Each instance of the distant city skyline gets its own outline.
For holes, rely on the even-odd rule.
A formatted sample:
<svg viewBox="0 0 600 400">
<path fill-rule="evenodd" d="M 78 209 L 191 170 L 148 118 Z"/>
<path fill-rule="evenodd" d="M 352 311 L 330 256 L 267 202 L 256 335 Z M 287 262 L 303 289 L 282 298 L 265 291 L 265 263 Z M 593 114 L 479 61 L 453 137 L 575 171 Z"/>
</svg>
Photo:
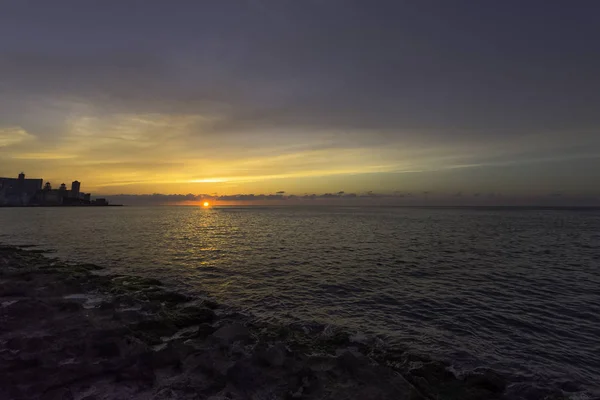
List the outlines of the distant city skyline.
<svg viewBox="0 0 600 400">
<path fill-rule="evenodd" d="M 273 199 L 242 199 L 248 195 L 321 196 L 341 192 L 352 193 L 365 202 L 408 202 L 407 193 L 427 205 L 437 198 L 440 203 L 529 204 L 533 202 L 571 205 L 600 203 L 600 28 L 596 20 L 600 7 L 597 1 L 506 1 L 489 4 L 471 1 L 400 2 L 384 0 L 373 3 L 350 0 L 187 2 L 101 2 L 85 4 L 76 0 L 8 2 L 0 6 L 0 176 L 15 176 L 21 171 L 57 186 L 75 175 L 89 191 L 105 196 L 163 193 L 203 195 L 226 202 L 269 201 Z"/>
<path fill-rule="evenodd" d="M 85 193 L 81 191 L 81 183 L 77 180 L 71 182 L 70 188 L 64 182 L 59 185 L 54 185 L 49 181 L 45 181 L 41 178 L 36 178 L 28 177 L 23 171 L 15 177 L 4 177 L 0 175 L 0 207 L 58 206 L 103 206 L 108 205 L 107 199 L 96 197 L 93 201 L 91 193 Z"/>
</svg>

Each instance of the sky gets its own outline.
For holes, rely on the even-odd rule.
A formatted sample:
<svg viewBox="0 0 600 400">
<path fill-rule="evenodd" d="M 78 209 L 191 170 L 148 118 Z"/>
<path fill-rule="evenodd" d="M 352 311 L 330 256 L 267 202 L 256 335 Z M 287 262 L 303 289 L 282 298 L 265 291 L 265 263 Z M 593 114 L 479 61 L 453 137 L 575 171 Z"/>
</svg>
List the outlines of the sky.
<svg viewBox="0 0 600 400">
<path fill-rule="evenodd" d="M 593 0 L 560 1 L 554 0 L 453 1 L 441 0 L 231 0 L 217 1 L 89 0 L 0 0 L 0 176 L 14 177 L 20 172 L 58 184 L 78 179 L 84 190 L 104 195 L 127 194 L 203 194 L 217 197 L 277 194 L 303 196 L 339 193 L 424 198 L 486 198 L 493 202 L 550 197 L 565 202 L 600 202 L 600 2 Z"/>
</svg>

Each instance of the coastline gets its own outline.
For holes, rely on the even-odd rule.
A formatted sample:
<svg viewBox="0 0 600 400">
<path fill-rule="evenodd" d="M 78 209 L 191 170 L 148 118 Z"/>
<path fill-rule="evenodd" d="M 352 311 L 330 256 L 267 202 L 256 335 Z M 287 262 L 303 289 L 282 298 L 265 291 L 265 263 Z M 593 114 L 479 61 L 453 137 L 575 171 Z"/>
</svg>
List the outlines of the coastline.
<svg viewBox="0 0 600 400">
<path fill-rule="evenodd" d="M 46 205 L 35 204 L 31 205 L 0 205 L 0 208 L 45 208 L 68 207 L 72 207 L 70 208 L 77 207 L 123 207 L 123 204 L 64 204 Z"/>
<path fill-rule="evenodd" d="M 44 251 L 0 245 L 0 367 L 0 398 L 20 399 L 43 398 L 107 399 L 111 398 L 156 399 L 208 398 L 213 399 L 412 399 L 567 399 L 560 391 L 524 388 L 517 395 L 506 390 L 511 382 L 493 371 L 484 370 L 456 377 L 448 364 L 412 354 L 405 350 L 383 348 L 376 342 L 337 330 L 306 331 L 299 328 L 270 325 L 206 299 L 192 297 L 171 291 L 156 279 L 112 274 L 103 268 L 92 264 L 70 264 L 46 256 Z"/>
</svg>

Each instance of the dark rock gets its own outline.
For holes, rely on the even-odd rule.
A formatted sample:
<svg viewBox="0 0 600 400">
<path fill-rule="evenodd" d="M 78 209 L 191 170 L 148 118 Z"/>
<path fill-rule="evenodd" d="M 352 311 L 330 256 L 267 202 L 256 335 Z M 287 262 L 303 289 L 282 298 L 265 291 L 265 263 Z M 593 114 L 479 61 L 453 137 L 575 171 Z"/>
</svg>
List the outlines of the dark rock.
<svg viewBox="0 0 600 400">
<path fill-rule="evenodd" d="M 16 285 L 10 285 L 6 284 L 4 285 L 0 285 L 0 296 L 5 297 L 23 297 L 27 296 L 27 293 L 25 289 Z"/>
<path fill-rule="evenodd" d="M 567 400 L 569 396 L 565 396 L 560 390 L 554 389 L 555 390 L 542 388 L 525 383 L 517 383 L 509 387 L 506 392 L 506 397 L 511 399 L 514 398 L 526 400 Z"/>
<path fill-rule="evenodd" d="M 176 330 L 173 325 L 164 320 L 160 319 L 151 319 L 147 320 L 141 321 L 131 326 L 132 330 L 144 331 L 151 332 L 162 335 L 167 335 L 171 334 Z"/>
<path fill-rule="evenodd" d="M 252 364 L 247 360 L 240 360 L 234 364 L 231 368 L 229 368 L 226 375 L 227 379 L 235 385 L 239 389 L 246 393 L 254 391 L 259 388 L 266 388 L 268 380 L 268 375 Z"/>
<path fill-rule="evenodd" d="M 129 324 L 133 324 L 141 322 L 147 320 L 148 317 L 140 312 L 140 310 L 130 310 L 126 309 L 124 310 L 116 310 L 113 314 L 113 318 L 114 320 Z"/>
<path fill-rule="evenodd" d="M 226 325 L 220 328 L 211 335 L 222 343 L 225 344 L 231 344 L 238 341 L 243 342 L 247 342 L 251 341 L 251 335 L 248 329 L 243 325 L 236 323 Z"/>
<path fill-rule="evenodd" d="M 179 310 L 170 317 L 173 324 L 180 328 L 203 323 L 212 322 L 215 318 L 215 314 L 211 309 L 195 306 L 189 306 Z"/>
<path fill-rule="evenodd" d="M 174 304 L 183 303 L 190 301 L 192 299 L 188 296 L 180 293 L 169 291 L 159 290 L 159 291 L 148 293 L 146 294 L 149 299 L 162 302 Z"/>
<path fill-rule="evenodd" d="M 134 358 L 146 353 L 150 351 L 150 347 L 146 344 L 137 338 L 129 335 L 122 338 L 119 344 L 120 345 L 121 357 L 128 358 Z"/>
<path fill-rule="evenodd" d="M 149 285 L 162 286 L 163 284 L 160 280 L 152 278 L 139 278 L 138 276 L 138 282 L 145 285 Z"/>
<path fill-rule="evenodd" d="M 60 365 L 55 365 L 51 367 L 43 369 L 38 376 L 38 380 L 34 381 L 37 386 L 37 390 L 46 391 L 52 388 L 68 387 L 71 383 L 84 380 L 96 376 L 103 375 L 107 369 L 104 363 L 87 361 L 85 362 Z"/>
<path fill-rule="evenodd" d="M 45 336 L 28 337 L 20 338 L 13 338 L 7 341 L 6 345 L 8 349 L 17 350 L 27 353 L 32 353 L 41 352 L 48 349 L 52 347 L 56 338 L 50 334 Z"/>
<path fill-rule="evenodd" d="M 172 335 L 178 330 L 175 326 L 169 322 L 163 319 L 154 319 L 150 320 L 144 320 L 130 325 L 130 329 L 135 336 L 144 341 L 150 343 L 162 343 L 161 337 L 167 337 Z"/>
<path fill-rule="evenodd" d="M 427 363 L 432 362 L 431 358 L 428 357 L 420 354 L 405 352 L 399 352 L 395 355 L 395 357 L 402 358 L 407 362 L 416 362 Z"/>
<path fill-rule="evenodd" d="M 425 399 L 422 395 L 415 387 L 411 387 L 409 391 L 408 400 L 425 400 Z"/>
<path fill-rule="evenodd" d="M 146 287 L 142 287 L 141 289 L 139 289 L 138 293 L 144 293 L 144 294 L 152 296 L 154 292 L 155 293 L 164 292 L 164 289 L 160 287 L 156 286 L 150 286 Z"/>
<path fill-rule="evenodd" d="M 143 355 L 142 360 L 148 365 L 154 368 L 162 368 L 168 366 L 175 366 L 180 367 L 183 355 L 193 350 L 187 346 L 185 350 L 180 347 L 185 345 L 177 343 L 166 343 L 164 344 L 158 345 L 156 349 Z"/>
<path fill-rule="evenodd" d="M 153 364 L 144 362 L 144 358 L 141 358 L 129 366 L 119 369 L 116 374 L 115 378 L 117 382 L 122 381 L 134 381 L 136 384 L 151 387 L 155 381 L 155 375 L 152 368 Z"/>
<path fill-rule="evenodd" d="M 322 355 L 314 355 L 307 358 L 306 364 L 309 369 L 314 372 L 318 372 L 329 371 L 336 367 L 337 363 L 337 359 L 330 356 Z"/>
<path fill-rule="evenodd" d="M 201 338 L 205 338 L 211 335 L 215 332 L 215 328 L 212 325 L 208 324 L 201 324 L 198 326 L 198 330 L 196 334 L 196 337 Z"/>
<path fill-rule="evenodd" d="M 484 400 L 501 399 L 501 394 L 489 390 L 484 387 L 475 385 L 467 385 L 461 380 L 457 379 L 455 375 L 447 369 L 448 365 L 442 362 L 436 361 L 432 361 L 417 368 L 411 369 L 406 377 L 424 394 L 428 397 L 449 400 Z"/>
<path fill-rule="evenodd" d="M 494 393 L 501 393 L 505 390 L 507 383 L 504 377 L 497 373 L 491 370 L 483 370 L 483 371 L 470 374 L 463 379 L 467 386 L 481 388 Z"/>
<path fill-rule="evenodd" d="M 333 350 L 339 348 L 347 347 L 351 345 L 351 341 L 350 336 L 347 332 L 337 331 L 330 336 L 325 336 L 320 339 L 320 343 L 324 346 L 329 350 Z"/>
<path fill-rule="evenodd" d="M 93 346 L 94 354 L 99 357 L 106 358 L 118 357 L 120 354 L 120 348 L 117 342 L 108 338 L 106 341 L 98 342 L 94 343 Z"/>
<path fill-rule="evenodd" d="M 204 299 L 202 302 L 202 305 L 210 309 L 214 309 L 212 310 L 219 308 L 219 304 L 216 302 L 208 299 Z"/>
<path fill-rule="evenodd" d="M 265 365 L 275 367 L 279 367 L 283 366 L 286 360 L 288 351 L 283 343 L 278 343 L 265 349 L 259 350 L 257 353 L 257 357 L 259 361 Z"/>
<path fill-rule="evenodd" d="M 104 268 L 100 266 L 93 264 L 78 264 L 82 267 L 88 269 L 86 270 L 94 271 L 103 270 Z"/>
<path fill-rule="evenodd" d="M 114 326 L 112 327 L 100 328 L 95 330 L 91 330 L 86 336 L 87 340 L 94 343 L 102 342 L 108 339 L 113 339 L 120 340 L 131 331 L 127 327 L 123 326 Z"/>
<path fill-rule="evenodd" d="M 12 360 L 11 364 L 9 369 L 12 371 L 27 370 L 36 368 L 41 366 L 41 361 L 37 358 L 32 356 L 30 357 L 26 356 L 22 356 Z"/>
<path fill-rule="evenodd" d="M 115 308 L 115 304 L 112 302 L 106 301 L 102 301 L 96 308 L 107 311 L 113 311 Z"/>
<path fill-rule="evenodd" d="M 81 303 L 73 301 L 61 301 L 54 304 L 57 306 L 59 310 L 60 311 L 71 312 L 75 312 L 79 311 L 83 309 L 83 305 Z"/>
<path fill-rule="evenodd" d="M 340 368 L 347 371 L 353 373 L 357 373 L 361 369 L 368 365 L 369 361 L 366 357 L 360 354 L 356 354 L 350 351 L 344 351 L 341 355 L 337 357 L 337 362 Z"/>
<path fill-rule="evenodd" d="M 456 379 L 455 375 L 447 369 L 448 365 L 444 363 L 435 361 L 433 362 L 427 363 L 417 368 L 410 370 L 411 375 L 425 378 L 428 382 L 434 381 L 441 382 Z"/>
<path fill-rule="evenodd" d="M 62 387 L 64 388 L 58 388 L 50 390 L 44 394 L 44 399 L 51 400 L 70 400 L 74 399 L 74 398 L 72 391 L 68 388 L 66 388 Z"/>
<path fill-rule="evenodd" d="M 200 373 L 211 378 L 225 377 L 228 369 L 231 367 L 232 363 L 226 355 L 214 348 L 210 348 L 205 350 L 191 353 L 183 362 L 183 369 L 193 374 Z"/>
<path fill-rule="evenodd" d="M 289 387 L 288 397 L 293 399 L 306 397 L 306 396 L 317 392 L 321 389 L 322 385 L 316 374 L 310 368 L 303 368 L 288 378 L 288 389 Z"/>
<path fill-rule="evenodd" d="M 112 281 L 119 284 L 123 286 L 129 287 L 133 289 L 139 289 L 144 287 L 155 286 L 162 286 L 162 282 L 157 279 L 151 278 L 142 277 L 134 276 L 121 276 L 113 279 Z"/>
<path fill-rule="evenodd" d="M 577 392 L 581 390 L 580 386 L 575 383 L 571 381 L 564 381 L 559 384 L 560 389 L 566 392 L 573 393 L 573 392 Z"/>
<path fill-rule="evenodd" d="M 92 271 L 101 270 L 102 268 L 98 266 L 91 264 L 76 264 L 72 265 L 65 265 L 62 269 L 65 271 L 67 271 L 72 274 L 75 273 L 84 274 L 88 274 Z"/>
</svg>

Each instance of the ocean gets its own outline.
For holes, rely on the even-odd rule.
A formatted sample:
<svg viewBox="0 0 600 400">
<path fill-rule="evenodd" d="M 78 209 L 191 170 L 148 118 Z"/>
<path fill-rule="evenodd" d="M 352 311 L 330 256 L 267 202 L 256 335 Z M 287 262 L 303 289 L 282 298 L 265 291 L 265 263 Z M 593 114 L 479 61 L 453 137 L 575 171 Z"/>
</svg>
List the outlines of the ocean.
<svg viewBox="0 0 600 400">
<path fill-rule="evenodd" d="M 390 346 L 397 346 L 451 363 L 456 372 L 488 367 L 531 385 L 559 387 L 583 397 L 600 396 L 600 210 L 570 209 L 458 208 L 275 207 L 209 207 L 155 207 L 37 208 L 0 208 L 0 244 L 34 245 L 66 260 L 100 264 L 115 272 L 157 277 L 181 291 L 205 295 L 258 318 L 281 324 L 331 325 L 355 333 L 378 336 Z"/>
</svg>

